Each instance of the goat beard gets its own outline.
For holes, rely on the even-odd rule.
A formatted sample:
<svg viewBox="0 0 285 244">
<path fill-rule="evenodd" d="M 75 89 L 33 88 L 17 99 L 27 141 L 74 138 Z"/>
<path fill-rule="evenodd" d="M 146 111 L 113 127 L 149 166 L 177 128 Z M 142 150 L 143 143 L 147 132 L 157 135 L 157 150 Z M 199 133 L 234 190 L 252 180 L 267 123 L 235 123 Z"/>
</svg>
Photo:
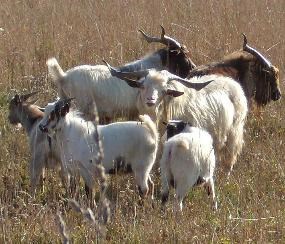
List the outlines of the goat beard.
<svg viewBox="0 0 285 244">
<path fill-rule="evenodd" d="M 270 102 L 271 100 L 271 88 L 269 82 L 268 82 L 264 80 L 260 80 L 258 84 L 257 85 L 255 95 L 255 101 L 256 101 L 258 106 L 264 106 Z"/>
</svg>

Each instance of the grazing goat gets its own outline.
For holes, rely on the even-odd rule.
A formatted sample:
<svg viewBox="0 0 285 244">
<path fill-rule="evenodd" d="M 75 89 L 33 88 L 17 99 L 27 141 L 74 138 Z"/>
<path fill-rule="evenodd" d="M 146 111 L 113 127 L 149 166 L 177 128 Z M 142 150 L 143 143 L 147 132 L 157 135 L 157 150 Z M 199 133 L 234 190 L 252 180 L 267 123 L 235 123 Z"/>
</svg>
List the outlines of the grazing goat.
<svg viewBox="0 0 285 244">
<path fill-rule="evenodd" d="M 53 82 L 57 85 L 60 98 L 65 99 L 69 97 L 74 97 L 76 101 L 79 110 L 89 119 L 93 120 L 95 116 L 94 107 L 94 103 L 96 103 L 100 120 L 103 121 L 108 121 L 117 117 L 125 117 L 133 119 L 138 117 L 138 112 L 135 105 L 138 93 L 136 90 L 130 88 L 126 83 L 111 75 L 107 67 L 103 65 L 83 65 L 75 67 L 64 72 L 54 57 L 47 61 L 48 70 Z M 185 77 L 189 70 L 195 66 L 189 57 L 187 49 L 172 38 L 166 36 L 162 26 L 162 31 L 161 38 L 150 37 L 141 31 L 147 41 L 160 42 L 167 46 L 139 60 L 125 65 L 122 70 L 130 70 L 154 68 L 158 70 L 166 69 L 180 76 Z"/>
<path fill-rule="evenodd" d="M 52 142 L 51 144 L 51 138 L 48 137 L 48 135 L 41 132 L 38 127 L 39 123 L 43 117 L 44 113 L 41 108 L 26 101 L 37 92 L 34 92 L 29 94 L 21 95 L 16 94 L 11 100 L 9 104 L 9 113 L 8 118 L 11 124 L 16 124 L 21 123 L 28 135 L 31 153 L 30 168 L 31 189 L 31 193 L 34 194 L 37 185 L 41 176 L 43 176 L 44 168 L 56 168 L 60 166 L 59 159 L 60 159 L 58 150 Z M 66 183 L 65 179 L 62 174 L 62 179 L 63 183 Z"/>
<path fill-rule="evenodd" d="M 176 192 L 176 196 L 180 210 L 182 211 L 182 202 L 189 189 L 190 188 L 196 185 L 200 185 L 204 183 L 209 195 L 212 194 L 213 205 L 214 209 L 217 209 L 217 204 L 215 195 L 213 175 L 215 168 L 215 157 L 212 138 L 209 133 L 201 129 L 195 127 L 191 127 L 184 123 L 185 128 L 179 133 L 168 139 L 164 146 L 162 157 L 160 161 L 162 188 L 162 201 L 163 205 L 168 199 L 169 191 L 169 186 L 173 186 Z M 172 128 L 177 126 L 170 125 Z"/>
<path fill-rule="evenodd" d="M 113 75 L 133 82 L 133 86 L 139 88 L 140 93 L 138 98 L 137 105 L 139 111 L 150 115 L 153 119 L 158 121 L 159 128 L 161 128 L 161 121 L 167 121 L 170 119 L 180 119 L 188 122 L 194 126 L 206 129 L 213 137 L 215 149 L 220 161 L 223 161 L 228 171 L 229 175 L 236 160 L 241 151 L 243 143 L 243 130 L 247 114 L 247 101 L 243 91 L 240 85 L 232 79 L 228 77 L 213 75 L 198 77 L 194 77 L 189 80 L 178 77 L 166 71 L 147 70 L 138 72 L 131 72 L 129 78 L 127 72 L 122 72 L 114 68 L 107 64 L 110 70 Z M 138 82 L 133 79 L 134 75 L 138 77 Z"/>
<path fill-rule="evenodd" d="M 149 189 L 148 182 L 151 184 L 151 192 L 153 196 L 153 183 L 150 177 L 150 172 L 155 161 L 156 152 L 157 148 L 158 136 L 155 125 L 147 115 L 140 116 L 141 122 L 130 121 L 113 123 L 108 125 L 97 126 L 99 137 L 101 138 L 104 155 L 102 161 L 102 165 L 107 173 L 112 170 L 118 165 L 114 165 L 114 161 L 120 159 L 130 166 L 132 170 L 141 195 L 143 196 L 147 195 Z M 63 168 L 73 176 L 77 171 L 82 176 L 87 186 L 92 190 L 95 178 L 94 171 L 95 164 L 94 159 L 98 153 L 94 136 L 95 126 L 93 122 L 87 121 L 80 117 L 78 112 L 69 112 L 69 100 L 60 100 L 56 102 L 48 104 L 45 110 L 45 115 L 39 126 L 42 131 L 54 136 L 55 140 L 59 144 Z"/>
<path fill-rule="evenodd" d="M 224 57 L 220 62 L 216 62 L 196 67 L 196 68 L 190 71 L 187 77 L 190 78 L 198 76 L 213 74 L 225 76 L 228 76 L 240 83 L 249 102 L 253 98 L 258 107 L 264 106 L 272 100 L 275 101 L 281 99 L 281 94 L 279 82 L 279 70 L 274 66 L 261 54 L 255 49 L 248 45 L 246 36 L 243 33 L 244 39 L 243 50 L 237 51 Z"/>
</svg>

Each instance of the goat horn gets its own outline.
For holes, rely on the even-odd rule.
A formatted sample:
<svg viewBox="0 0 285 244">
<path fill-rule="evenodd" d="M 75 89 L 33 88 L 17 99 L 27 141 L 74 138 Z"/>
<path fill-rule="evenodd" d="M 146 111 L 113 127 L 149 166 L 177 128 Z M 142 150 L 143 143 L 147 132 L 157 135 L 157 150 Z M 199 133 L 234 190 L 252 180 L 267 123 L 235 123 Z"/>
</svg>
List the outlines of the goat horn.
<svg viewBox="0 0 285 244">
<path fill-rule="evenodd" d="M 161 37 L 161 39 L 162 43 L 168 46 L 171 46 L 179 49 L 181 48 L 181 44 L 176 40 L 175 39 L 165 35 L 165 30 L 163 26 L 161 24 L 160 26 L 162 30 Z"/>
<path fill-rule="evenodd" d="M 125 81 L 132 87 L 141 87 L 142 85 L 138 80 L 143 77 L 147 76 L 149 72 L 149 70 L 132 71 L 128 72 L 122 72 L 122 71 L 118 69 L 113 67 L 104 60 L 103 61 L 106 65 L 110 71 L 112 76 L 114 76 Z"/>
<path fill-rule="evenodd" d="M 41 112 L 45 112 L 45 108 L 41 107 L 38 106 L 38 108 Z"/>
<path fill-rule="evenodd" d="M 189 88 L 192 88 L 199 91 L 200 90 L 206 86 L 214 80 L 210 80 L 202 83 L 195 83 L 191 82 L 187 79 L 184 79 L 178 76 L 174 75 L 172 75 L 172 76 L 168 78 L 168 82 L 169 81 L 175 80 L 179 82 L 185 86 Z"/>
<path fill-rule="evenodd" d="M 35 91 L 30 93 L 22 95 L 19 96 L 21 101 L 25 101 L 32 96 L 38 93 L 40 91 Z"/>
<path fill-rule="evenodd" d="M 116 74 L 116 73 L 120 72 L 120 71 L 111 66 L 109 63 L 104 60 L 102 60 L 108 68 L 112 76 L 115 76 Z"/>
<path fill-rule="evenodd" d="M 260 62 L 267 66 L 269 67 L 267 68 L 271 68 L 272 66 L 271 62 L 267 59 L 259 52 L 255 49 L 251 47 L 247 44 L 247 38 L 245 34 L 243 32 L 242 34 L 244 38 L 243 49 L 243 50 L 251 54 L 257 58 Z"/>
<path fill-rule="evenodd" d="M 143 30 L 139 29 L 138 31 L 140 32 L 148 43 L 157 42 L 161 43 L 161 38 L 155 37 L 150 36 L 146 34 Z"/>
<path fill-rule="evenodd" d="M 161 30 L 161 36 L 160 38 L 156 37 L 153 37 L 146 34 L 145 32 L 140 29 L 139 30 L 140 34 L 141 33 L 148 43 L 156 42 L 161 43 L 167 46 L 171 46 L 175 48 L 181 48 L 181 44 L 177 41 L 174 39 L 170 37 L 165 35 L 165 30 L 163 26 L 161 25 L 160 24 Z"/>
<path fill-rule="evenodd" d="M 128 76 L 137 77 L 135 78 L 139 79 L 148 75 L 149 71 L 148 69 L 144 70 L 130 71 L 122 71 L 118 68 L 115 68 L 113 67 L 108 63 L 104 60 L 103 61 L 109 69 L 112 75 L 117 76 L 118 74 L 124 76 Z"/>
</svg>

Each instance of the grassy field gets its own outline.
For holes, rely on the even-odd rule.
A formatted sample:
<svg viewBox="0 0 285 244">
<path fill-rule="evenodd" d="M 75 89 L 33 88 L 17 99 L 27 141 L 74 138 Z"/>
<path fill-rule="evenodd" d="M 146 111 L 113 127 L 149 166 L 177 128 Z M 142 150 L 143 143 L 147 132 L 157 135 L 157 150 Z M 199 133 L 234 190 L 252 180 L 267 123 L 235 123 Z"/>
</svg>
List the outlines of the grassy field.
<svg viewBox="0 0 285 244">
<path fill-rule="evenodd" d="M 46 190 L 38 193 L 35 200 L 28 195 L 29 187 L 28 164 L 30 153 L 25 132 L 10 125 L 7 119 L 8 111 L 8 99 L 17 92 L 40 90 L 38 105 L 42 106 L 56 97 L 55 87 L 47 76 L 46 59 L 55 56 L 64 70 L 80 64 L 99 64 L 103 58 L 115 65 L 133 60 L 157 49 L 159 45 L 149 45 L 141 39 L 137 30 L 141 28 L 157 36 L 160 32 L 159 24 L 164 26 L 168 34 L 187 46 L 196 64 L 201 64 L 216 60 L 242 47 L 242 32 L 246 33 L 250 44 L 262 52 L 281 70 L 281 90 L 285 89 L 284 79 L 285 63 L 285 0 L 219 0 L 176 0 L 172 1 L 162 0 L 101 0 L 28 0 L 24 1 L 2 0 L 0 6 L 0 196 L 0 243 L 59 243 L 62 239 L 56 213 L 60 211 L 65 222 L 68 234 L 74 243 L 89 243 L 98 241 L 94 226 L 68 205 L 57 172 L 49 172 L 45 182 Z M 249 114 L 246 127 L 244 150 L 237 163 L 229 182 L 225 184 L 223 175 L 218 171 L 216 177 L 216 186 L 219 208 L 215 213 L 211 210 L 210 201 L 202 189 L 196 189 L 190 192 L 186 200 L 183 217 L 172 212 L 172 198 L 165 212 L 161 211 L 159 199 L 160 182 L 158 177 L 155 178 L 156 188 L 156 199 L 141 206 L 131 175 L 110 177 L 107 194 L 111 201 L 111 221 L 106 227 L 105 237 L 99 240 L 114 243 L 172 243 L 176 242 L 201 243 L 285 243 L 285 103 L 282 99 L 266 107 L 260 119 Z"/>
</svg>

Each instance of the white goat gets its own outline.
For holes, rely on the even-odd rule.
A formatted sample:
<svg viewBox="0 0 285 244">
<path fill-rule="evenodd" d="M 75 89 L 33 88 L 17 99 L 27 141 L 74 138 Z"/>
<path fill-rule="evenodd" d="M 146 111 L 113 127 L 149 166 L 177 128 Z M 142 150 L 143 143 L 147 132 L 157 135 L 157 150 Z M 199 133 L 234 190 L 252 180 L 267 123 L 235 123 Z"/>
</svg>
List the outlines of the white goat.
<svg viewBox="0 0 285 244">
<path fill-rule="evenodd" d="M 213 205 L 214 209 L 217 209 L 217 204 L 215 194 L 213 175 L 215 167 L 215 157 L 212 138 L 209 133 L 196 127 L 186 126 L 182 133 L 173 136 L 165 143 L 162 156 L 160 163 L 162 187 L 162 201 L 163 205 L 168 199 L 170 185 L 175 186 L 176 196 L 180 210 L 182 211 L 182 202 L 185 196 L 191 187 L 205 183 L 205 185 L 209 195 L 212 194 Z"/>
<path fill-rule="evenodd" d="M 51 58 L 47 62 L 49 73 L 52 78 L 53 82 L 57 85 L 60 98 L 65 99 L 69 97 L 75 97 L 79 111 L 83 113 L 87 118 L 92 120 L 95 116 L 94 109 L 94 103 L 96 103 L 100 120 L 104 120 L 108 121 L 113 118 L 120 117 L 125 117 L 133 119 L 138 117 L 138 111 L 135 104 L 137 99 L 138 91 L 131 88 L 123 81 L 111 75 L 107 67 L 103 65 L 83 65 L 75 67 L 64 72 L 55 58 Z M 185 77 L 191 68 L 196 67 L 188 56 L 186 48 L 173 39 L 165 35 L 164 28 L 160 39 L 148 36 L 141 31 L 148 42 L 159 42 L 167 46 L 145 57 L 133 62 L 127 64 L 122 67 L 122 70 L 132 70 L 154 68 L 158 70 L 166 69 L 174 73 Z"/>
<path fill-rule="evenodd" d="M 243 91 L 240 85 L 232 79 L 227 77 L 212 75 L 197 77 L 187 80 L 171 74 L 167 71 L 163 71 L 147 70 L 134 73 L 121 72 L 113 68 L 109 64 L 109 68 L 114 76 L 133 82 L 136 87 L 140 88 L 140 92 L 137 104 L 139 112 L 149 114 L 152 118 L 160 121 L 158 126 L 161 126 L 163 121 L 168 121 L 168 119 L 180 119 L 188 122 L 193 126 L 206 129 L 213 137 L 215 150 L 218 156 L 219 160 L 223 162 L 227 169 L 229 175 L 236 160 L 241 151 L 243 143 L 243 131 L 247 113 L 247 101 Z M 132 79 L 135 75 L 141 80 L 135 81 Z M 207 81 L 212 81 L 209 85 Z"/>
<path fill-rule="evenodd" d="M 115 167 L 114 163 L 117 159 L 121 159 L 132 168 L 137 185 L 142 196 L 146 195 L 149 189 L 148 182 L 150 182 L 152 195 L 153 193 L 153 183 L 149 175 L 155 160 L 157 146 L 158 136 L 155 125 L 147 115 L 139 117 L 142 122 L 129 121 L 127 122 L 119 122 L 97 127 L 99 135 L 101 139 L 104 153 L 102 164 L 107 173 Z M 47 105 L 45 112 L 45 116 L 40 125 L 41 130 L 52 135 L 59 145 L 61 153 L 61 159 L 63 164 L 63 168 L 67 170 L 73 176 L 76 171 L 80 173 L 88 187 L 92 189 L 94 185 L 94 169 L 95 163 L 93 160 L 96 156 L 98 152 L 94 137 L 95 125 L 91 122 L 86 121 L 75 112 L 68 113 L 69 109 L 69 104 L 65 101 L 60 101 Z"/>
<path fill-rule="evenodd" d="M 30 168 L 31 193 L 34 194 L 38 183 L 40 178 L 44 173 L 44 168 L 60 168 L 60 160 L 59 153 L 55 145 L 48 136 L 48 135 L 41 132 L 38 127 L 39 124 L 45 113 L 37 106 L 32 104 L 27 101 L 35 92 L 29 94 L 21 95 L 16 94 L 11 100 L 9 106 L 9 114 L 8 118 L 11 124 L 16 124 L 21 123 L 28 135 L 31 153 Z M 66 178 L 61 174 L 62 182 L 66 185 Z"/>
</svg>

